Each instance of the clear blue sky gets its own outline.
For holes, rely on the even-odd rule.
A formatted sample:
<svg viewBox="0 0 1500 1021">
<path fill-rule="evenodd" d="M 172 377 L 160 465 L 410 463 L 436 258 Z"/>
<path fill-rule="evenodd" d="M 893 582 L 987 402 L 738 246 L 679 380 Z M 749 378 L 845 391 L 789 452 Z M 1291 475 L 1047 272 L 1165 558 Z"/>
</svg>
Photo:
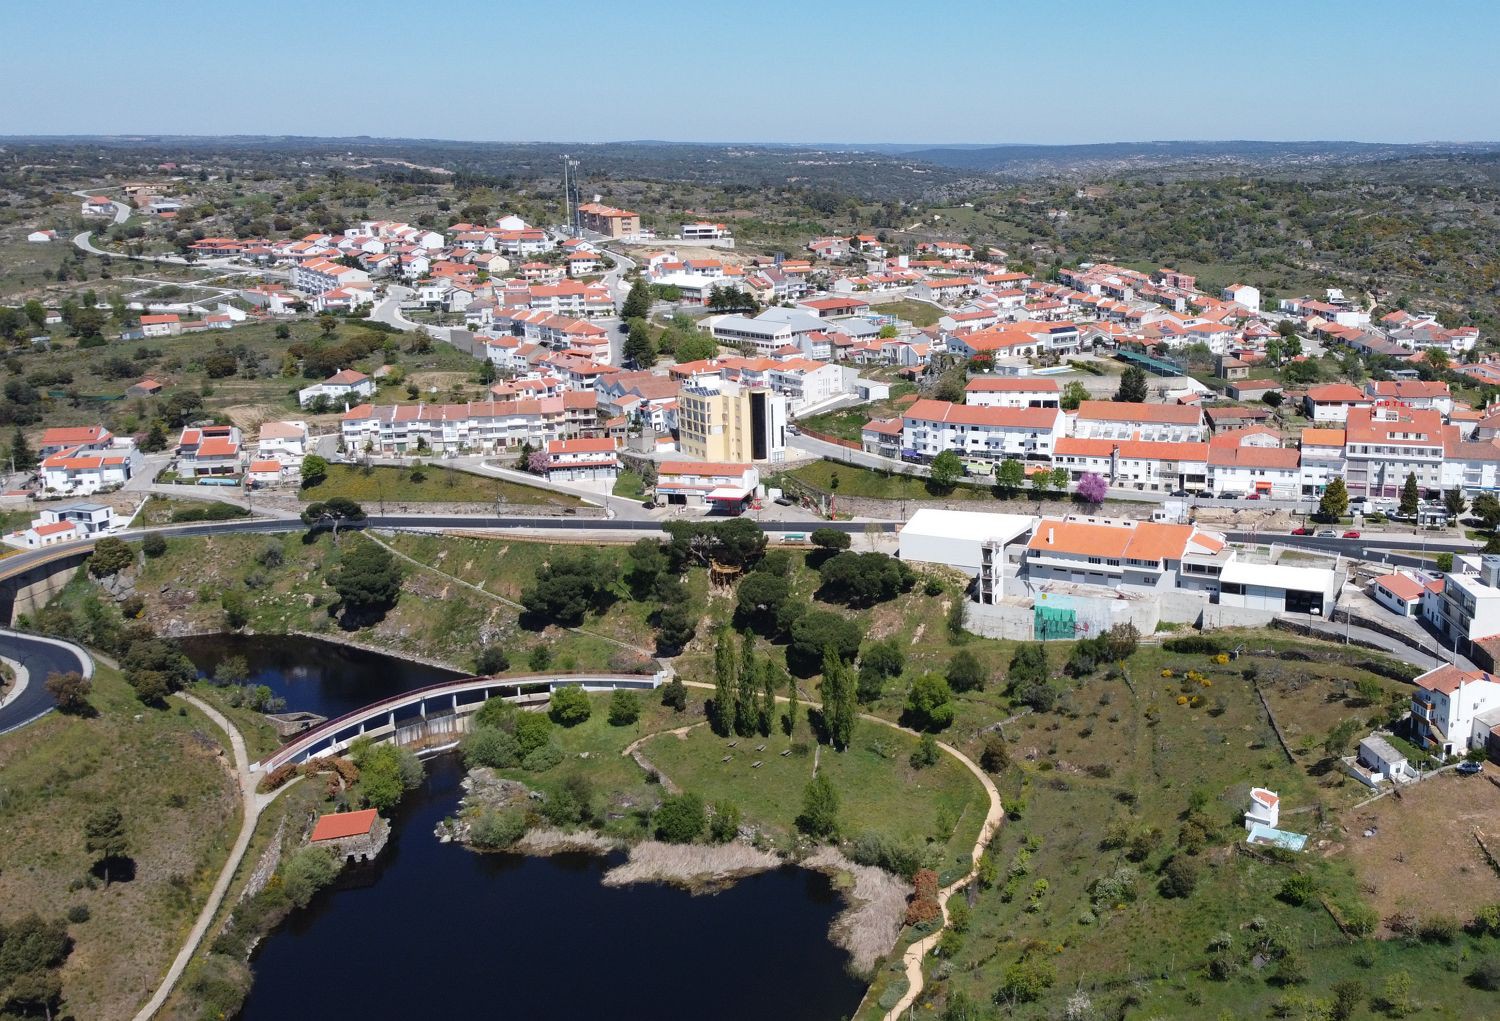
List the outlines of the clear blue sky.
<svg viewBox="0 0 1500 1021">
<path fill-rule="evenodd" d="M 241 134 L 366 135 L 498 140 L 600 141 L 644 138 L 707 141 L 1083 142 L 1158 139 L 1341 139 L 1397 141 L 1500 139 L 1500 6 L 1496 0 L 1155 0 L 1028 0 L 899 0 L 768 0 L 742 5 L 641 0 L 488 0 L 0 0 L 0 134 Z"/>
</svg>

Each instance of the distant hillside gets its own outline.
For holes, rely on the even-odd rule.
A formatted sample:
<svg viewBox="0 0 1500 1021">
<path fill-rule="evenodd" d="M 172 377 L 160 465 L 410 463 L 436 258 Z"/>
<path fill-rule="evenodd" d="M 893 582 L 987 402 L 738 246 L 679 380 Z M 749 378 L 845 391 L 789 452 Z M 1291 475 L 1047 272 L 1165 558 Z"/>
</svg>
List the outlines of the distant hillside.
<svg viewBox="0 0 1500 1021">
<path fill-rule="evenodd" d="M 1106 173 L 1159 166 L 1190 164 L 1234 164 L 1242 166 L 1280 167 L 1362 163 L 1421 156 L 1500 151 L 1500 143 L 1439 143 L 1405 144 L 1328 141 L 1283 142 L 1246 140 L 1242 141 L 1163 141 L 1060 145 L 1009 144 L 977 148 L 952 146 L 909 150 L 901 154 L 907 159 L 923 161 L 954 169 L 1025 176 L 1056 173 Z"/>
</svg>

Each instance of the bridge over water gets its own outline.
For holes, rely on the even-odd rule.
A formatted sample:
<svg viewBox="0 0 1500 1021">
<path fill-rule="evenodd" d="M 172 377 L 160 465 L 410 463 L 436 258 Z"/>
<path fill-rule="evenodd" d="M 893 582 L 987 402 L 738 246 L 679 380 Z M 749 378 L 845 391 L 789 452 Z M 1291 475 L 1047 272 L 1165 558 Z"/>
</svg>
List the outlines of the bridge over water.
<svg viewBox="0 0 1500 1021">
<path fill-rule="evenodd" d="M 286 763 L 300 763 L 320 756 L 340 754 L 361 737 L 404 745 L 449 745 L 469 730 L 471 717 L 490 697 L 502 697 L 521 705 L 545 704 L 556 687 L 579 686 L 591 692 L 618 689 L 652 690 L 666 681 L 668 674 L 615 674 L 586 672 L 529 674 L 498 677 L 473 677 L 441 682 L 381 700 L 307 730 L 252 766 L 255 771 L 270 771 Z"/>
</svg>

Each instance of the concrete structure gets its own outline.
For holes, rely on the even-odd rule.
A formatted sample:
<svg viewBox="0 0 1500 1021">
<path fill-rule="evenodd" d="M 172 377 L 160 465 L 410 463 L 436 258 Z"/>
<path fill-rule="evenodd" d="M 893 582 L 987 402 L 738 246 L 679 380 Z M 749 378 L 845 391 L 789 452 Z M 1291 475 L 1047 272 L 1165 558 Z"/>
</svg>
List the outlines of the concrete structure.
<svg viewBox="0 0 1500 1021">
<path fill-rule="evenodd" d="M 1246 562 L 1236 558 L 1225 564 L 1220 571 L 1218 601 L 1221 605 L 1268 611 L 1277 614 L 1301 614 L 1326 617 L 1331 613 L 1338 587 L 1338 573 L 1329 569 Z"/>
<path fill-rule="evenodd" d="M 915 512 L 898 533 L 899 557 L 910 563 L 936 564 L 958 569 L 971 577 L 977 577 L 984 562 L 983 547 L 992 542 L 1007 547 L 1032 531 L 1038 519 L 1028 515 L 960 511 L 924 507 Z"/>
<path fill-rule="evenodd" d="M 1276 792 L 1255 786 L 1250 793 L 1250 805 L 1244 815 L 1244 823 L 1247 831 L 1258 825 L 1274 829 L 1279 823 L 1279 796 Z"/>
</svg>

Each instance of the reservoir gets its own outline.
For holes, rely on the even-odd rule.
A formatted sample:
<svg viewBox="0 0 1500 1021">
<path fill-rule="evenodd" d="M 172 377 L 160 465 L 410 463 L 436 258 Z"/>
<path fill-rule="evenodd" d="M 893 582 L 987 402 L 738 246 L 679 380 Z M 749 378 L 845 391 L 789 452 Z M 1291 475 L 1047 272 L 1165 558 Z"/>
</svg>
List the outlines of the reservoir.
<svg viewBox="0 0 1500 1021">
<path fill-rule="evenodd" d="M 378 863 L 347 867 L 338 881 L 261 943 L 252 962 L 256 978 L 240 1017 L 246 1021 L 281 1021 L 297 1017 L 574 1019 L 684 1019 L 830 1021 L 854 1013 L 865 985 L 845 972 L 846 954 L 828 942 L 827 931 L 843 903 L 825 875 L 791 867 L 752 876 L 717 894 L 696 896 L 662 884 L 604 888 L 602 874 L 625 857 L 567 854 L 544 858 L 477 854 L 432 835 L 439 821 L 457 812 L 463 769 L 456 755 L 443 755 L 427 761 L 427 779 L 394 813 L 392 837 Z M 337 715 L 379 698 L 442 680 L 447 672 L 310 639 L 223 636 L 183 640 L 184 651 L 208 674 L 222 655 L 245 656 L 254 682 L 266 684 L 287 699 L 289 709 Z"/>
</svg>

